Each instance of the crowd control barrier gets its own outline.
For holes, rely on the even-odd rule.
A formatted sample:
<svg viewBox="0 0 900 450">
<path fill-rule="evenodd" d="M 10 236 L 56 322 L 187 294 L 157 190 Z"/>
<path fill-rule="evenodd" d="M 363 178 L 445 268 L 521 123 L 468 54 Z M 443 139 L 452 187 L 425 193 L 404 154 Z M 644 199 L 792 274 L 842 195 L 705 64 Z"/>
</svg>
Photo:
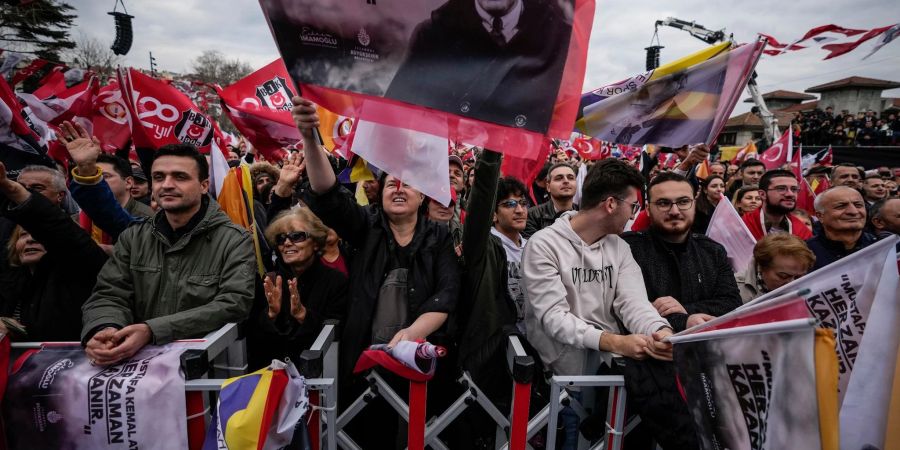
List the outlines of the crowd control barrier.
<svg viewBox="0 0 900 450">
<path fill-rule="evenodd" d="M 509 336 L 505 355 L 507 369 L 512 379 L 512 403 L 509 411 L 500 411 L 464 370 L 457 381 L 465 390 L 445 411 L 427 421 L 425 411 L 425 383 L 410 382 L 411 399 L 422 399 L 409 404 L 373 369 L 364 375 L 370 386 L 342 412 L 338 415 L 338 362 L 337 321 L 327 320 L 310 349 L 304 350 L 296 364 L 309 392 L 310 410 L 306 418 L 312 449 L 317 450 L 359 450 L 364 449 L 342 429 L 372 401 L 380 395 L 408 425 L 408 449 L 423 450 L 427 446 L 436 450 L 444 450 L 449 448 L 438 436 L 443 431 L 470 407 L 481 408 L 496 425 L 496 448 L 500 450 L 530 450 L 529 440 L 547 426 L 546 449 L 555 450 L 559 413 L 563 407 L 571 407 L 582 420 L 589 415 L 591 395 L 581 402 L 570 396 L 566 388 L 610 388 L 607 410 L 606 437 L 593 446 L 579 435 L 578 449 L 621 450 L 624 435 L 638 423 L 638 418 L 625 425 L 625 407 L 626 397 L 623 376 L 554 376 L 549 378 L 550 402 L 533 416 L 529 416 L 532 385 L 536 371 L 534 358 L 527 354 L 518 336 Z M 200 339 L 177 341 L 188 345 L 181 355 L 181 367 L 185 376 L 188 442 L 189 450 L 201 450 L 217 394 L 226 379 L 247 373 L 246 345 L 237 324 L 228 324 Z M 56 345 L 80 345 L 75 342 L 20 342 L 11 344 L 13 362 L 23 352 Z"/>
</svg>

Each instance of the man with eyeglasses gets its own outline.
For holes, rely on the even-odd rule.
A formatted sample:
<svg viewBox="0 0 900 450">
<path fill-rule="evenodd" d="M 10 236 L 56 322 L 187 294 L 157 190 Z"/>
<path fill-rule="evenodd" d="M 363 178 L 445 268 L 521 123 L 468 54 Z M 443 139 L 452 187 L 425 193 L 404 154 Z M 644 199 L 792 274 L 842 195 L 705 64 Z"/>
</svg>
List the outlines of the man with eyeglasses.
<svg viewBox="0 0 900 450">
<path fill-rule="evenodd" d="M 644 181 L 637 169 L 619 159 L 607 158 L 593 165 L 588 171 L 583 184 L 581 210 L 565 212 L 551 225 L 529 237 L 523 256 L 523 278 L 526 295 L 525 321 L 528 340 L 538 353 L 546 367 L 556 375 L 578 375 L 608 373 L 618 367 L 616 355 L 631 359 L 653 358 L 671 361 L 671 345 L 662 341 L 672 333 L 671 325 L 656 311 L 648 300 L 640 270 L 627 244 L 618 236 L 639 207 L 638 200 Z M 574 446 L 577 439 L 578 419 L 574 413 L 564 410 L 562 414 L 567 443 Z"/>
<path fill-rule="evenodd" d="M 766 234 L 781 232 L 786 232 L 794 235 L 803 240 L 809 239 L 812 235 L 811 231 L 796 217 L 790 213 L 795 210 L 799 191 L 799 182 L 792 172 L 785 170 L 777 169 L 765 173 L 759 181 L 760 195 L 764 203 L 763 206 L 751 212 L 744 214 L 743 221 L 756 240 L 761 240 Z"/>
<path fill-rule="evenodd" d="M 658 313 L 666 319 L 675 332 L 700 324 L 739 307 L 743 303 L 724 247 L 703 235 L 690 233 L 696 212 L 694 187 L 686 178 L 676 173 L 666 172 L 660 174 L 649 183 L 647 209 L 650 220 L 649 231 L 625 233 L 622 237 L 629 245 L 635 260 L 640 267 L 649 300 Z M 690 415 L 676 388 L 674 367 L 671 363 L 652 360 L 626 362 L 626 387 L 647 432 L 664 448 L 698 448 Z M 636 443 L 627 448 L 644 448 Z"/>
<path fill-rule="evenodd" d="M 822 225 L 821 232 L 806 241 L 808 247 L 812 250 L 816 257 L 815 263 L 809 272 L 814 271 L 870 245 L 878 240 L 875 236 L 864 231 L 867 215 L 866 204 L 861 194 L 855 189 L 844 186 L 839 186 L 830 189 L 816 197 L 814 204 L 816 215 Z"/>
</svg>

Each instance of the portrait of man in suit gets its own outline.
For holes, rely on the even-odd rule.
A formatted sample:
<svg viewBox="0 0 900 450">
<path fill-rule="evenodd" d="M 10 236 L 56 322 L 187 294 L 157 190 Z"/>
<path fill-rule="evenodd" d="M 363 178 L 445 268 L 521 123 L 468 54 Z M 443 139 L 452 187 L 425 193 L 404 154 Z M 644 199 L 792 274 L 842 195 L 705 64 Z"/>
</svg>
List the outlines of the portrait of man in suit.
<svg viewBox="0 0 900 450">
<path fill-rule="evenodd" d="M 571 35 L 574 0 L 447 0 L 413 31 L 404 61 L 393 78 L 384 96 L 390 98 L 507 126 L 522 128 L 543 133 L 549 125 L 563 73 Z"/>
</svg>

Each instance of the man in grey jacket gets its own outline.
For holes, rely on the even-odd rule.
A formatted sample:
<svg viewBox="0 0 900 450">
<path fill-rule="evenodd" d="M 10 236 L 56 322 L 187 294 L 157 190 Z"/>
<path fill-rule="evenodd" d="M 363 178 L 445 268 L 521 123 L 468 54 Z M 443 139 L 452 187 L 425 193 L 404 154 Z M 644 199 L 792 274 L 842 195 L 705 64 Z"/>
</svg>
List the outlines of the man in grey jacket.
<svg viewBox="0 0 900 450">
<path fill-rule="evenodd" d="M 93 294 L 82 308 L 83 318 L 82 338 L 87 354 L 95 364 L 108 365 L 129 358 L 147 344 L 163 344 L 179 339 L 201 335 L 229 323 L 245 320 L 251 308 L 254 293 L 255 259 L 252 242 L 248 232 L 231 221 L 207 195 L 209 185 L 208 166 L 204 157 L 190 144 L 163 145 L 155 155 L 151 173 L 153 194 L 162 210 L 151 219 L 135 221 L 120 235 L 113 254 L 100 272 Z M 78 166 L 73 175 L 82 182 L 90 182 L 92 177 L 102 178 L 102 169 Z M 86 137 L 68 135 L 62 138 L 68 142 Z M 79 150 L 78 145 L 67 145 L 70 152 Z"/>
</svg>

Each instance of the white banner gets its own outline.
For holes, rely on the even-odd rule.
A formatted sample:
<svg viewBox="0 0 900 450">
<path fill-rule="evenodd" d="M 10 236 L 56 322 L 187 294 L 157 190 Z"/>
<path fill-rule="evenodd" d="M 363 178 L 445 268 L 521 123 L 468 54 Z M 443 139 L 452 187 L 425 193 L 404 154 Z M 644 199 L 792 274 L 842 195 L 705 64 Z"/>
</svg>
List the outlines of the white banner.
<svg viewBox="0 0 900 450">
<path fill-rule="evenodd" d="M 180 355 L 183 348 L 170 345 L 161 347 L 150 346 L 143 349 L 130 360 L 108 367 L 92 366 L 80 346 L 66 347 L 47 347 L 29 356 L 18 370 L 10 375 L 4 405 L 4 419 L 10 449 L 153 449 L 166 450 L 187 448 L 186 413 L 184 379 L 180 371 Z"/>
<path fill-rule="evenodd" d="M 821 450 L 814 353 L 815 337 L 814 329 L 807 324 L 802 330 L 761 334 L 754 332 L 727 337 L 675 344 L 674 359 L 679 379 L 683 387 L 698 436 L 701 450 L 765 450 L 796 449 Z"/>
<path fill-rule="evenodd" d="M 877 298 L 897 299 L 897 274 L 895 246 L 899 238 L 890 237 L 766 294 L 741 307 L 746 308 L 798 290 L 810 290 L 805 296 L 809 310 L 820 325 L 834 330 L 839 362 L 841 399 L 843 399 L 850 375 L 861 349 L 863 331 L 867 331 L 867 324 L 876 294 L 890 292 L 889 287 L 894 286 L 893 292 L 886 296 L 881 295 Z M 887 261 L 891 261 L 892 275 L 882 276 Z"/>
<path fill-rule="evenodd" d="M 756 241 L 735 209 L 727 199 L 723 198 L 717 205 L 712 216 L 706 233 L 709 238 L 719 243 L 726 249 L 728 257 L 734 272 L 738 273 L 742 272 L 747 268 L 753 257 L 753 251 Z"/>
</svg>

